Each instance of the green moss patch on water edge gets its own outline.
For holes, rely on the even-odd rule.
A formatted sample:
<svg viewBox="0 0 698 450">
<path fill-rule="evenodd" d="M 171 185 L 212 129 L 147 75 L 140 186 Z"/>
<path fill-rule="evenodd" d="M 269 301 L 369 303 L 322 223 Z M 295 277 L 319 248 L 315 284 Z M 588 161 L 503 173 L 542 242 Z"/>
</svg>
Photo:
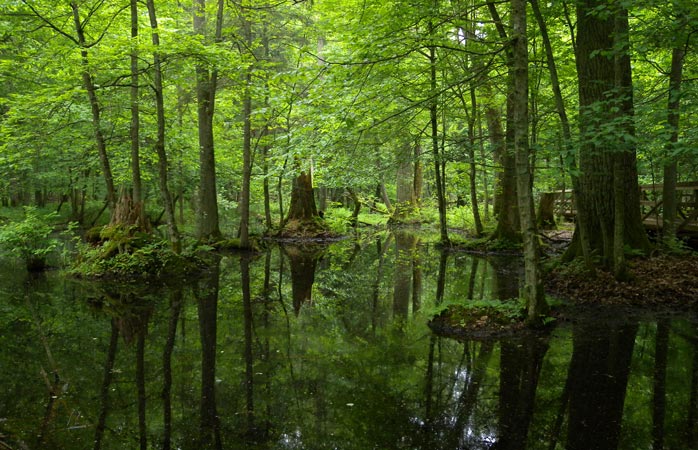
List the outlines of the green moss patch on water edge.
<svg viewBox="0 0 698 450">
<path fill-rule="evenodd" d="M 80 278 L 122 280 L 151 280 L 181 277 L 198 271 L 204 266 L 200 254 L 209 247 L 188 246 L 186 251 L 179 253 L 174 252 L 167 241 L 129 227 L 117 226 L 108 226 L 101 229 L 99 233 L 93 231 L 87 238 L 87 242 L 76 243 L 76 254 L 67 270 L 68 274 Z"/>
<path fill-rule="evenodd" d="M 459 304 L 451 304 L 446 307 L 429 321 L 428 325 L 433 332 L 440 335 L 457 339 L 496 339 L 531 332 L 546 332 L 555 322 L 559 309 L 562 305 L 552 298 L 548 300 L 554 308 L 549 315 L 541 319 L 542 325 L 534 329 L 527 325 L 525 305 L 522 299 L 510 299 L 506 300 L 480 300 Z"/>
</svg>

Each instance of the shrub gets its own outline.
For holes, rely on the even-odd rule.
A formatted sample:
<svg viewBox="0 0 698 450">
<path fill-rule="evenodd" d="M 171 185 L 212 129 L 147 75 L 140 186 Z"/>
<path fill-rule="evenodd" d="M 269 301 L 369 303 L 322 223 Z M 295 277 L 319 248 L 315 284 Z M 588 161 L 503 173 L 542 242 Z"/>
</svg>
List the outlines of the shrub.
<svg viewBox="0 0 698 450">
<path fill-rule="evenodd" d="M 57 217 L 56 212 L 42 215 L 33 207 L 25 207 L 24 219 L 8 223 L 0 228 L 0 251 L 8 255 L 23 259 L 29 271 L 39 271 L 46 269 L 46 258 L 58 245 L 59 241 L 51 236 L 53 229 L 49 222 Z"/>
</svg>

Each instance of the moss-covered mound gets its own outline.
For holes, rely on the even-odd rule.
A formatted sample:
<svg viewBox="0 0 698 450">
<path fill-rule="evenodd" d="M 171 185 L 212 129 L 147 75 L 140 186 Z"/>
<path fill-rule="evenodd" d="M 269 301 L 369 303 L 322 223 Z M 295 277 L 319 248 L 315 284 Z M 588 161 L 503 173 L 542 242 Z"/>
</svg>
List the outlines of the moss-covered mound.
<svg viewBox="0 0 698 450">
<path fill-rule="evenodd" d="M 468 339 L 480 339 L 497 338 L 518 333 L 526 329 L 524 309 L 517 299 L 501 301 L 497 300 L 481 301 L 475 301 L 467 303 L 450 305 L 430 321 L 428 325 L 437 334 L 455 338 Z"/>
<path fill-rule="evenodd" d="M 190 252 L 179 254 L 174 252 L 166 241 L 158 239 L 151 234 L 143 233 L 134 228 L 121 226 L 105 226 L 97 233 L 93 230 L 87 238 L 88 243 L 78 247 L 78 254 L 69 272 L 75 276 L 87 278 L 104 278 L 118 280 L 151 279 L 162 279 L 182 276 L 186 274 L 196 272 L 200 265 L 196 252 Z"/>
</svg>

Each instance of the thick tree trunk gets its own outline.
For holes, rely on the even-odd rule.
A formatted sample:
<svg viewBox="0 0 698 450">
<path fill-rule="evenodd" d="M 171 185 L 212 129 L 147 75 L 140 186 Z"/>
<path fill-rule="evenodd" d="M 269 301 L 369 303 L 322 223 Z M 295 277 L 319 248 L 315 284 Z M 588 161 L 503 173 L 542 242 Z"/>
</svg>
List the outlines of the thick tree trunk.
<svg viewBox="0 0 698 450">
<path fill-rule="evenodd" d="M 413 150 L 410 145 L 410 142 L 403 142 L 396 156 L 397 161 L 396 182 L 396 192 L 397 196 L 392 215 L 390 219 L 390 223 L 401 223 L 409 220 L 413 214 L 416 204 L 414 186 L 414 170 L 412 162 L 412 158 Z"/>
<path fill-rule="evenodd" d="M 295 178 L 292 185 L 291 198 L 287 216 L 279 233 L 280 236 L 303 237 L 321 236 L 327 233 L 327 229 L 318 212 L 316 204 L 311 171 L 301 171 L 299 175 Z"/>
<path fill-rule="evenodd" d="M 199 145 L 199 198 L 197 214 L 197 239 L 204 241 L 210 241 L 220 239 L 221 235 L 219 223 L 217 200 L 213 122 L 217 81 L 217 73 L 215 69 L 211 71 L 201 63 L 196 68 L 196 84 Z M 206 29 L 206 0 L 196 0 L 193 23 L 195 32 L 203 37 Z M 218 0 L 215 41 L 220 42 L 222 31 L 223 0 Z"/>
<path fill-rule="evenodd" d="M 489 104 L 487 110 L 487 116 L 495 157 L 501 166 L 497 175 L 497 189 L 495 195 L 495 215 L 497 219 L 497 227 L 492 238 L 505 240 L 515 243 L 521 241 L 518 207 L 516 189 L 516 162 L 514 146 L 515 133 L 514 129 L 513 102 L 512 94 L 514 90 L 513 85 L 513 53 L 511 48 L 508 44 L 505 48 L 508 71 L 508 92 L 506 102 L 506 133 L 502 132 L 501 121 L 498 111 Z M 494 2 L 488 1 L 487 5 L 500 37 L 503 42 L 510 42 L 506 29 L 499 15 Z"/>
<path fill-rule="evenodd" d="M 580 115 L 580 175 L 576 196 L 578 214 L 574 240 L 567 253 L 567 257 L 582 256 L 590 262 L 592 252 L 600 256 L 602 266 L 622 273 L 623 261 L 618 250 L 626 245 L 646 252 L 649 245 L 640 217 L 636 156 L 633 141 L 634 134 L 630 63 L 627 53 L 627 14 L 619 7 L 616 14 L 600 16 L 593 10 L 604 2 L 594 0 L 584 0 L 578 4 L 577 64 L 579 81 Z M 615 129 L 610 134 L 607 128 L 612 123 Z M 622 192 L 622 198 L 615 199 Z"/>
<path fill-rule="evenodd" d="M 197 304 L 201 350 L 202 354 L 201 361 L 200 422 L 200 440 L 201 448 L 221 448 L 220 422 L 217 410 L 216 397 L 217 313 L 220 267 L 220 260 L 216 260 L 211 267 L 212 271 L 198 280 L 193 289 Z"/>
</svg>

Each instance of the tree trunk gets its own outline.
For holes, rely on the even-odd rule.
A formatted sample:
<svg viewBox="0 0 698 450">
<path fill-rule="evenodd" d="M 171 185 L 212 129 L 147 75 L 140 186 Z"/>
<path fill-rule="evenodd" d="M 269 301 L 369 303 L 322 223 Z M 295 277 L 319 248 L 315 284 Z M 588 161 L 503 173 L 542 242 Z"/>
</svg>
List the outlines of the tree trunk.
<svg viewBox="0 0 698 450">
<path fill-rule="evenodd" d="M 116 196 L 110 164 L 106 149 L 106 143 L 101 128 L 100 106 L 97 98 L 95 85 L 90 71 L 89 70 L 88 45 L 85 38 L 82 19 L 80 17 L 78 3 L 74 1 L 71 4 L 78 43 L 81 50 L 81 57 L 83 85 L 87 93 L 92 113 L 92 122 L 95 139 L 106 188 L 106 193 L 107 205 L 113 212 L 116 201 Z"/>
<path fill-rule="evenodd" d="M 130 71 L 131 77 L 130 96 L 131 118 L 130 129 L 132 192 L 133 200 L 134 204 L 139 206 L 140 213 L 136 223 L 140 228 L 146 228 L 146 222 L 144 198 L 142 192 L 142 185 L 140 165 L 140 156 L 139 133 L 140 128 L 139 105 L 139 76 L 137 44 L 138 34 L 138 4 L 137 0 L 130 0 L 131 30 L 131 43 L 132 47 L 130 57 Z"/>
<path fill-rule="evenodd" d="M 630 60 L 627 54 L 627 12 L 619 7 L 615 14 L 601 16 L 593 10 L 606 3 L 596 0 L 584 0 L 578 4 L 577 66 L 579 81 L 580 115 L 580 176 L 575 198 L 578 213 L 574 239 L 567 252 L 567 257 L 584 256 L 586 261 L 591 261 L 591 254 L 597 254 L 601 259 L 601 266 L 622 274 L 625 260 L 619 256 L 619 249 L 628 246 L 644 251 L 648 250 L 649 244 L 640 216 L 636 157 L 634 145 L 634 133 Z M 608 131 L 609 124 L 613 126 L 613 132 Z M 617 200 L 617 193 L 624 193 Z"/>
<path fill-rule="evenodd" d="M 442 169 L 446 165 L 439 150 L 438 131 L 438 103 L 439 97 L 437 94 L 437 55 L 435 46 L 429 46 L 430 80 L 431 94 L 432 98 L 429 105 L 430 117 L 432 150 L 434 162 L 435 176 L 435 181 L 437 192 L 437 198 L 439 214 L 440 236 L 440 242 L 442 246 L 450 246 L 450 240 L 448 236 L 448 229 L 446 212 L 446 197 L 444 179 L 445 173 Z M 431 20 L 428 25 L 428 33 L 430 36 L 434 34 L 434 26 Z M 434 7 L 438 6 L 438 0 L 434 0 Z"/>
<path fill-rule="evenodd" d="M 475 148 L 476 144 L 475 133 L 475 126 L 477 118 L 477 100 L 475 90 L 475 86 L 471 84 L 470 88 L 471 110 L 468 122 L 468 133 L 469 143 L 468 147 L 469 169 L 469 178 L 470 196 L 472 208 L 476 231 L 478 237 L 483 234 L 483 227 L 480 215 L 478 198 L 477 193 L 477 172 L 475 160 Z"/>
<path fill-rule="evenodd" d="M 321 235 L 327 231 L 318 213 L 315 198 L 311 171 L 301 171 L 299 175 L 295 178 L 292 185 L 291 198 L 287 216 L 284 222 L 280 235 L 297 236 L 308 236 Z"/>
<path fill-rule="evenodd" d="M 248 248 L 251 246 L 249 237 L 250 207 L 250 188 L 251 182 L 252 148 L 251 144 L 252 134 L 251 114 L 252 112 L 252 96 L 251 92 L 252 78 L 251 71 L 253 67 L 248 67 L 245 71 L 244 77 L 243 100 L 243 170 L 241 196 L 239 205 L 240 217 L 240 224 L 239 231 L 241 248 Z M 247 8 L 241 7 L 241 18 L 243 25 L 243 37 L 246 43 L 246 48 L 252 48 L 252 33 L 250 20 L 247 16 Z"/>
<path fill-rule="evenodd" d="M 220 423 L 216 402 L 216 383 L 217 329 L 217 309 L 219 288 L 220 260 L 216 260 L 212 265 L 210 272 L 198 280 L 193 289 L 194 295 L 197 301 L 200 341 L 202 355 L 201 360 L 200 424 L 200 448 L 221 448 Z"/>
<path fill-rule="evenodd" d="M 199 201 L 197 213 L 197 238 L 202 241 L 218 240 L 221 236 L 218 213 L 216 185 L 216 179 L 213 122 L 217 81 L 217 69 L 209 70 L 202 62 L 196 66 L 196 84 L 199 145 Z M 195 33 L 203 36 L 206 29 L 206 0 L 196 0 L 193 24 Z M 223 0 L 218 0 L 218 6 L 216 24 L 215 41 L 220 43 L 222 34 L 223 6 Z"/>
<path fill-rule="evenodd" d="M 512 34 L 513 53 L 512 57 L 513 79 L 513 85 L 514 91 L 511 96 L 514 121 L 512 125 L 515 131 L 515 142 L 517 197 L 524 251 L 525 276 L 523 294 L 527 307 L 527 323 L 533 326 L 542 325 L 541 316 L 547 313 L 547 305 L 545 301 L 541 275 L 539 242 L 536 226 L 532 190 L 528 140 L 528 57 L 526 27 L 526 0 L 511 0 Z"/>
<path fill-rule="evenodd" d="M 413 183 L 414 205 L 415 207 L 419 207 L 421 203 L 423 187 L 423 168 L 421 160 L 422 150 L 419 137 L 415 142 L 414 149 L 414 153 L 413 166 L 414 170 Z"/>
<path fill-rule="evenodd" d="M 552 193 L 543 193 L 540 198 L 537 219 L 537 228 L 543 230 L 552 230 L 556 228 L 555 215 L 554 211 L 555 197 L 556 194 Z"/>
<path fill-rule="evenodd" d="M 157 18 L 154 2 L 154 0 L 146 0 L 152 34 L 152 42 L 155 49 L 153 56 L 153 89 L 155 94 L 156 106 L 157 136 L 155 144 L 155 148 L 158 159 L 158 177 L 160 192 L 164 208 L 170 242 L 173 250 L 178 254 L 181 250 L 181 242 L 178 228 L 176 223 L 174 202 L 171 195 L 168 183 L 168 161 L 167 154 L 165 150 L 165 115 L 162 76 L 161 58 L 159 50 L 159 36 Z"/>
<path fill-rule="evenodd" d="M 416 204 L 414 186 L 414 170 L 412 162 L 413 149 L 410 146 L 410 142 L 403 141 L 398 149 L 396 157 L 397 161 L 396 182 L 397 196 L 392 215 L 390 219 L 390 223 L 401 223 L 410 219 L 413 214 Z"/>
<path fill-rule="evenodd" d="M 514 142 L 515 137 L 514 132 L 513 101 L 512 94 L 514 90 L 513 85 L 513 52 L 509 45 L 505 45 L 506 63 L 508 70 L 508 92 L 506 102 L 506 132 L 502 133 L 501 122 L 498 111 L 489 105 L 487 110 L 488 122 L 490 126 L 491 140 L 497 139 L 496 145 L 493 141 L 493 148 L 495 152 L 495 159 L 499 161 L 501 168 L 497 176 L 498 184 L 495 196 L 495 214 L 497 218 L 497 227 L 492 238 L 505 240 L 514 243 L 521 242 L 518 206 L 517 200 L 516 165 Z M 503 42 L 509 42 L 505 27 L 493 2 L 488 1 L 487 5 L 500 37 Z"/>
<path fill-rule="evenodd" d="M 681 41 L 672 51 L 671 69 L 669 79 L 669 88 L 667 112 L 667 125 L 670 135 L 665 151 L 665 161 L 663 169 L 663 190 L 662 194 L 663 204 L 663 213 L 662 220 L 663 224 L 662 237 L 665 243 L 670 246 L 676 237 L 677 229 L 677 197 L 676 193 L 677 173 L 677 163 L 676 158 L 672 156 L 672 152 L 678 140 L 679 133 L 681 87 L 683 66 L 685 55 L 685 50 Z"/>
</svg>

